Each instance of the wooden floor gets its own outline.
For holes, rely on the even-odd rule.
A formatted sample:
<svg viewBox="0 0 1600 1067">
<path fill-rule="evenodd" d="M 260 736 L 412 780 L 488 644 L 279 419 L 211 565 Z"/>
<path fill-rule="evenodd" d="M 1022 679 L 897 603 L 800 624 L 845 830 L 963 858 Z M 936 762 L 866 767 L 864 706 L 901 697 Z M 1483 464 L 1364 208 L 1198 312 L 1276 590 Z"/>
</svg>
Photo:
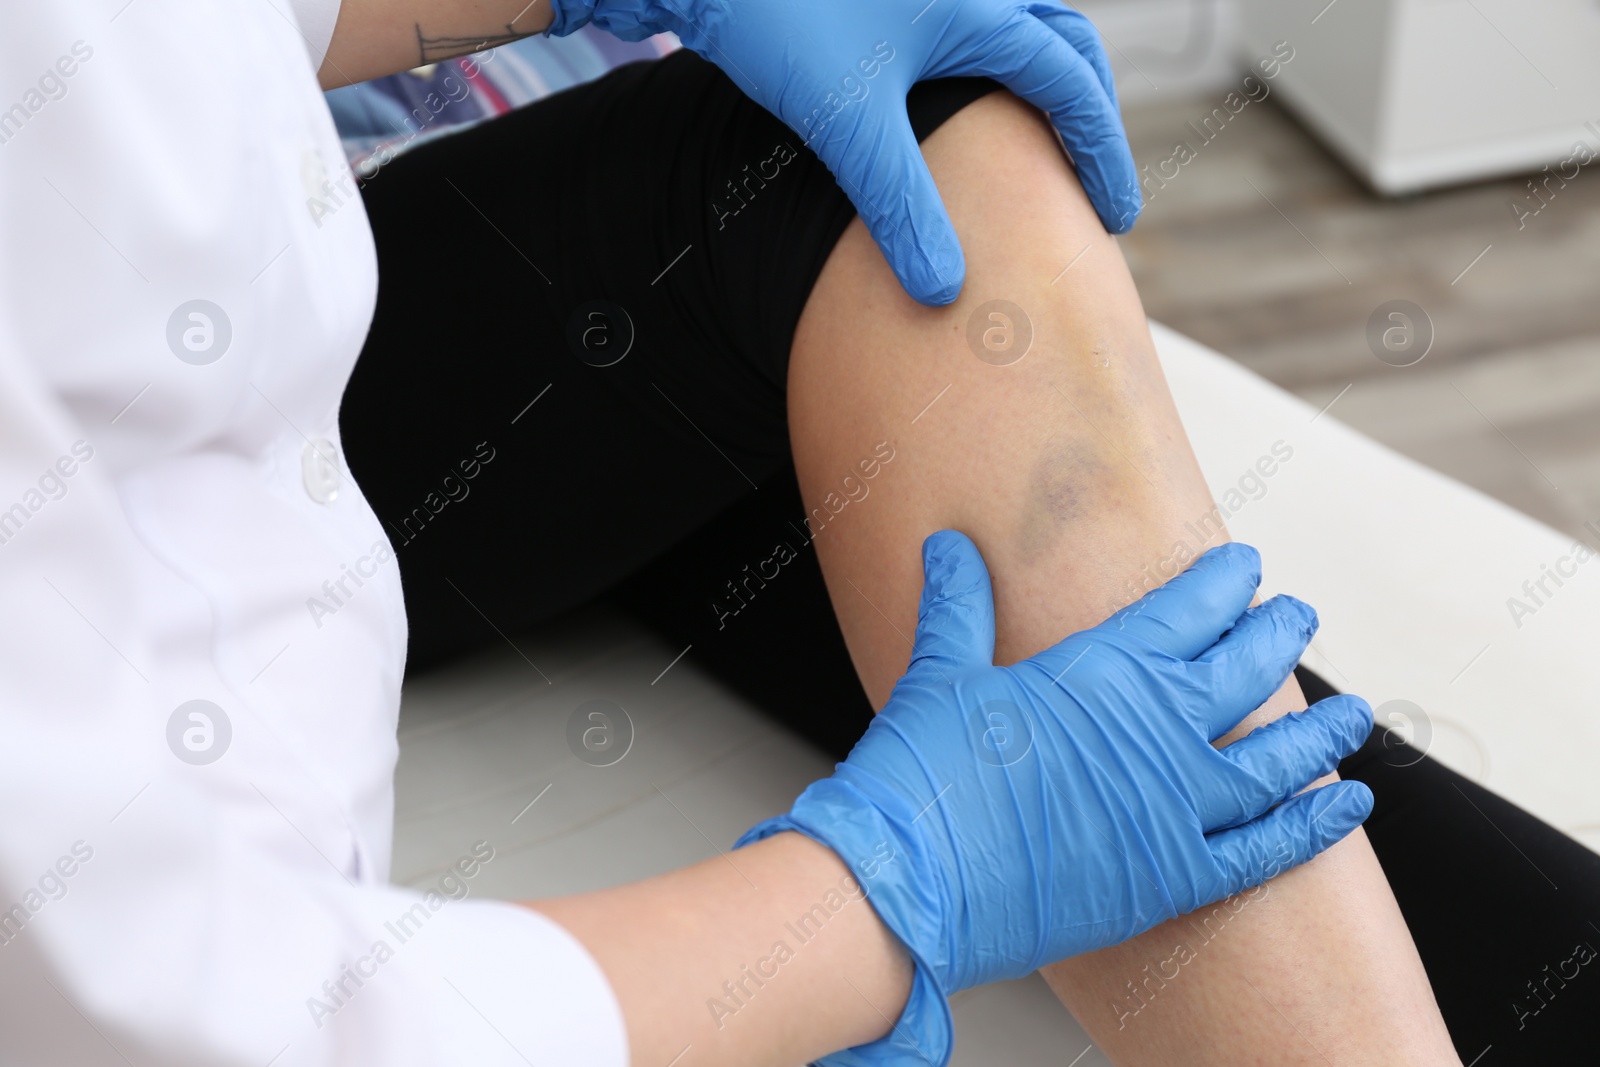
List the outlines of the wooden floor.
<svg viewBox="0 0 1600 1067">
<path fill-rule="evenodd" d="M 1184 141 L 1195 154 L 1164 187 L 1146 185 L 1146 213 L 1122 243 L 1149 315 L 1237 360 L 1319 407 L 1337 398 L 1328 415 L 1555 527 L 1576 534 L 1585 521 L 1600 518 L 1600 165 L 1582 171 L 1520 227 L 1510 201 L 1537 206 L 1523 178 L 1483 183 L 1393 202 L 1374 196 L 1272 99 L 1248 105 L 1207 143 L 1193 127 L 1221 102 L 1219 95 L 1130 107 L 1125 116 L 1137 163 L 1153 172 Z M 1375 358 L 1366 341 L 1367 321 L 1379 304 L 1406 299 L 1425 309 L 1436 336 L 1425 358 L 1410 367 L 1393 367 Z"/>
</svg>

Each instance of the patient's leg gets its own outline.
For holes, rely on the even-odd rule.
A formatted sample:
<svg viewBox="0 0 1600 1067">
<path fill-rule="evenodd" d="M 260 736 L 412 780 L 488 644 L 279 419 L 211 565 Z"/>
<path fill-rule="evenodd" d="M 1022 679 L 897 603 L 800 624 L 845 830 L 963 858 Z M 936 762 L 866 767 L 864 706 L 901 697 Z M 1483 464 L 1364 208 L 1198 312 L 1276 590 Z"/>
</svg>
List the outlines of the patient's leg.
<svg viewBox="0 0 1600 1067">
<path fill-rule="evenodd" d="M 1140 304 L 1116 244 L 1103 232 L 1045 122 L 1010 95 L 997 92 L 962 110 L 922 146 L 965 247 L 969 271 L 962 298 L 948 309 L 924 309 L 904 295 L 858 220 L 837 245 L 806 306 L 792 349 L 789 406 L 796 463 L 807 506 L 833 506 L 815 543 L 852 657 L 877 708 L 907 665 L 921 582 L 919 544 L 933 530 L 952 526 L 973 536 L 992 571 L 999 623 L 997 659 L 1009 664 L 1099 620 L 1139 594 L 1141 580 L 1173 556 L 1203 550 L 1193 531 L 1211 516 L 1211 503 L 1156 362 Z M 1367 841 L 1360 830 L 1312 864 L 1276 878 L 1268 895 L 1220 918 L 1179 918 L 1120 946 L 1067 961 L 1045 972 L 1057 994 L 1115 1061 L 1130 1064 L 1425 1064 L 1457 1062 L 1413 944 Z M 1009 366 L 1004 321 L 982 320 L 977 357 L 969 342 L 969 316 L 992 299 L 1023 308 L 1033 333 L 1030 351 Z M 1305 706 L 1293 679 L 1247 725 Z M 883 440 L 894 456 L 869 480 L 843 481 Z"/>
</svg>

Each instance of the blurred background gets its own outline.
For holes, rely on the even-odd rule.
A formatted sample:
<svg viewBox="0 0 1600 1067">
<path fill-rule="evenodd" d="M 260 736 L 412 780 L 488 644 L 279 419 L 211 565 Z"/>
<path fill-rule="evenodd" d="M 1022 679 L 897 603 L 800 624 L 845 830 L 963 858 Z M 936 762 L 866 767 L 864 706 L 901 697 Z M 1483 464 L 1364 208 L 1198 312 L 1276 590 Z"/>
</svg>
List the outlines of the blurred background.
<svg viewBox="0 0 1600 1067">
<path fill-rule="evenodd" d="M 1086 0 L 1076 5 L 1094 20 L 1106 40 L 1136 161 L 1145 180 L 1146 212 L 1122 244 L 1150 316 L 1227 355 L 1319 408 L 1338 397 L 1331 414 L 1391 447 L 1575 537 L 1600 508 L 1600 177 L 1586 161 L 1600 155 L 1600 2 L 1581 0 Z M 1413 302 L 1431 319 L 1433 342 L 1420 362 L 1402 368 L 1375 358 L 1365 337 L 1369 315 L 1394 299 Z M 1257 64 L 1279 60 L 1271 78 Z"/>
</svg>

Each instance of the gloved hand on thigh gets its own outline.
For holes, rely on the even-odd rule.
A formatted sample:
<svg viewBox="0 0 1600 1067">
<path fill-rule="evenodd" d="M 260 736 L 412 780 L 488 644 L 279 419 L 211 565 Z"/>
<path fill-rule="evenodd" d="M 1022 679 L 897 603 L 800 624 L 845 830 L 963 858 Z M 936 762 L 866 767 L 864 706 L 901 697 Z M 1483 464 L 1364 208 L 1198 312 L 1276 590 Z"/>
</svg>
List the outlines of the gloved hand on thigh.
<svg viewBox="0 0 1600 1067">
<path fill-rule="evenodd" d="M 759 824 L 740 840 L 740 846 L 784 830 L 800 831 L 834 850 L 851 868 L 878 914 L 909 950 L 916 970 L 910 1003 L 888 1037 L 825 1060 L 830 1064 L 946 1063 L 953 1044 L 947 996 L 970 986 L 1020 976 L 1063 958 L 1123 941 L 1163 921 L 1255 886 L 1342 839 L 1371 812 L 1371 793 L 1361 783 L 1343 782 L 1295 795 L 1359 747 L 1372 728 L 1371 708 L 1357 696 L 1337 696 L 1263 726 L 1223 750 L 1211 746 L 1281 686 L 1318 626 L 1313 609 L 1289 596 L 1248 608 L 1260 579 L 1259 554 L 1237 542 L 1208 551 L 1180 576 L 1100 624 L 1010 667 L 994 666 L 995 619 L 988 570 L 970 538 L 947 529 L 924 542 L 925 583 L 911 664 L 887 704 L 834 775 L 807 788 L 788 814 Z"/>
<path fill-rule="evenodd" d="M 908 293 L 925 304 L 944 305 L 957 298 L 964 278 L 964 256 L 906 117 L 905 95 L 917 81 L 952 76 L 989 76 L 1046 113 L 1061 136 L 1090 200 L 1108 231 L 1119 234 L 1131 228 L 1142 207 L 1137 175 L 1120 118 L 1110 68 L 1096 31 L 1084 16 L 1054 0 L 757 0 L 551 0 L 555 18 L 548 32 L 564 36 L 590 21 L 627 41 L 670 30 L 688 47 L 723 70 L 744 92 L 787 124 L 833 172 Z"/>
</svg>

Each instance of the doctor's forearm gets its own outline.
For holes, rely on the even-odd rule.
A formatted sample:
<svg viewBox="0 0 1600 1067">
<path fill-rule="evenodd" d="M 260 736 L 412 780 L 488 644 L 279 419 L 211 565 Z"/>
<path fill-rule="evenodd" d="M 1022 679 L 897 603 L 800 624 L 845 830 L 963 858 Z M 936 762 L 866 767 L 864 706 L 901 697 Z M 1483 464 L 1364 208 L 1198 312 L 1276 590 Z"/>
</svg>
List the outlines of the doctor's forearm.
<svg viewBox="0 0 1600 1067">
<path fill-rule="evenodd" d="M 862 884 L 832 851 L 796 833 L 784 833 L 689 868 L 622 887 L 528 904 L 563 926 L 585 945 L 607 975 L 624 1015 L 633 1065 L 686 1067 L 786 1067 L 882 1037 L 903 1011 L 910 988 L 911 967 L 904 950 L 863 897 Z"/>
<path fill-rule="evenodd" d="M 549 0 L 352 0 L 343 0 L 334 34 L 318 75 L 325 90 L 378 77 L 456 56 L 487 49 L 544 31 L 553 19 Z"/>
</svg>

